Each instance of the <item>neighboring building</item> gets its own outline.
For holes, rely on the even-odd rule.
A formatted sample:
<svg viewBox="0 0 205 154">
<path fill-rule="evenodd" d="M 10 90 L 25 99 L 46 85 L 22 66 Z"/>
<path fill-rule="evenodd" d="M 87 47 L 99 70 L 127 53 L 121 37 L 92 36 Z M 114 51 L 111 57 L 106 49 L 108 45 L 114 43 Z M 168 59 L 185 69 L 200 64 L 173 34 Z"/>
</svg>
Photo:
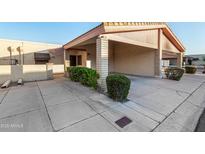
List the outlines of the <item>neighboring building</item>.
<svg viewBox="0 0 205 154">
<path fill-rule="evenodd" d="M 183 58 L 183 65 L 194 65 L 200 67 L 204 66 L 205 64 L 205 54 L 197 54 L 195 55 L 184 55 Z M 163 61 L 167 61 L 169 64 L 169 66 L 176 66 L 177 64 L 177 57 L 175 56 L 170 57 L 169 55 L 169 57 L 165 57 L 164 56 Z"/>
<path fill-rule="evenodd" d="M 177 66 L 177 55 L 164 54 L 163 59 L 162 57 L 163 62 L 166 62 L 166 64 L 169 64 L 164 66 L 166 67 L 169 66 Z M 182 65 L 184 65 L 184 61 L 185 61 L 184 57 L 184 53 L 183 55 L 183 61 Z"/>
<path fill-rule="evenodd" d="M 63 54 L 63 50 L 62 45 L 54 44 L 43 43 L 26 41 L 10 40 L 4 39 L 0 39 L 0 65 L 14 65 L 19 64 L 24 65 L 43 64 L 49 63 L 60 64 L 64 64 Z"/>
<path fill-rule="evenodd" d="M 185 55 L 184 60 L 185 58 L 185 62 L 188 66 L 189 65 L 204 66 L 205 64 L 205 54 L 197 54 L 193 55 Z"/>
<path fill-rule="evenodd" d="M 64 50 L 62 47 L 62 45 L 52 44 L 33 42 L 12 40 L 0 39 L 0 84 L 4 83 L 5 81 L 10 80 L 15 83 L 19 78 L 23 79 L 23 81 L 30 81 L 43 80 L 52 79 L 52 78 L 60 75 L 64 75 L 64 57 L 63 59 Z"/>
<path fill-rule="evenodd" d="M 166 23 L 148 22 L 105 22 L 87 32 L 64 45 L 65 53 L 64 52 L 65 63 L 66 67 L 73 66 L 85 66 L 90 67 L 95 69 L 99 72 L 100 76 L 99 83 L 102 88 L 106 90 L 106 84 L 105 80 L 107 76 L 110 72 L 115 72 L 133 75 L 150 76 L 161 76 L 162 66 L 162 59 L 171 57 L 176 56 L 177 60 L 177 64 L 180 68 L 182 66 L 183 56 L 185 49 L 181 42 L 180 42 L 167 25 Z"/>
</svg>

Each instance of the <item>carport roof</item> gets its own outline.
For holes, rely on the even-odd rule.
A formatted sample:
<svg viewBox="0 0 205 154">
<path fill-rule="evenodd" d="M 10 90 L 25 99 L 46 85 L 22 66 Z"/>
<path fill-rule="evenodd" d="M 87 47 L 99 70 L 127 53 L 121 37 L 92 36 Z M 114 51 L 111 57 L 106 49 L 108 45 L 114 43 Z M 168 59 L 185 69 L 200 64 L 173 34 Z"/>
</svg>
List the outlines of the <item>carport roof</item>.
<svg viewBox="0 0 205 154">
<path fill-rule="evenodd" d="M 76 38 L 64 45 L 64 49 L 67 49 L 72 47 L 82 42 L 98 36 L 103 34 L 116 33 L 128 32 L 139 31 L 151 30 L 158 29 L 162 29 L 162 30 L 164 34 L 173 44 L 179 51 L 184 52 L 185 50 L 185 48 L 178 38 L 176 36 L 165 22 L 104 22 L 102 23 L 96 27 L 90 30 Z"/>
</svg>

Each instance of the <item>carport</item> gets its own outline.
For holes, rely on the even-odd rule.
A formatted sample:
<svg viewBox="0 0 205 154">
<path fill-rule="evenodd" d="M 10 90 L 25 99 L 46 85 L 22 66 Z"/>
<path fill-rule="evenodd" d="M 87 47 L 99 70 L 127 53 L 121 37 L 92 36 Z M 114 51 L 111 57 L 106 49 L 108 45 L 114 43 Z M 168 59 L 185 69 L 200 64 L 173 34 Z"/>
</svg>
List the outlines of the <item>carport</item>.
<svg viewBox="0 0 205 154">
<path fill-rule="evenodd" d="M 163 53 L 172 53 L 176 55 L 177 59 L 177 64 L 180 68 L 182 65 L 183 52 L 186 50 L 170 29 L 166 23 L 150 22 L 105 22 L 87 32 L 64 45 L 64 53 L 65 67 L 74 66 L 84 66 L 92 68 L 97 70 L 100 75 L 99 83 L 102 89 L 106 90 L 106 85 L 105 80 L 107 76 L 110 72 L 114 72 L 132 75 L 142 76 L 161 77 L 162 63 Z"/>
</svg>

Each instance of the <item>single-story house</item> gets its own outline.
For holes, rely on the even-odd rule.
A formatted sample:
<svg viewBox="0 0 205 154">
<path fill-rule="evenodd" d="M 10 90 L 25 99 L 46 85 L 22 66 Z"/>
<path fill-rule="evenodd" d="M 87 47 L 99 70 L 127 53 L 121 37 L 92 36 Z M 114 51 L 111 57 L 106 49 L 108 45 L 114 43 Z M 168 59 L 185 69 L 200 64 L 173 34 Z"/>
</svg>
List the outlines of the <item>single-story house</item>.
<svg viewBox="0 0 205 154">
<path fill-rule="evenodd" d="M 66 67 L 73 66 L 81 66 L 90 67 L 97 70 L 100 75 L 99 83 L 104 90 L 106 90 L 106 84 L 105 80 L 107 76 L 110 72 L 115 72 L 133 75 L 148 76 L 154 77 L 161 76 L 162 60 L 164 56 L 171 55 L 169 56 L 175 55 L 177 58 L 177 64 L 180 68 L 182 65 L 182 60 L 185 48 L 179 40 L 171 30 L 166 23 L 162 22 L 103 22 L 103 23 L 78 37 L 69 42 L 64 45 L 64 58 Z"/>
</svg>

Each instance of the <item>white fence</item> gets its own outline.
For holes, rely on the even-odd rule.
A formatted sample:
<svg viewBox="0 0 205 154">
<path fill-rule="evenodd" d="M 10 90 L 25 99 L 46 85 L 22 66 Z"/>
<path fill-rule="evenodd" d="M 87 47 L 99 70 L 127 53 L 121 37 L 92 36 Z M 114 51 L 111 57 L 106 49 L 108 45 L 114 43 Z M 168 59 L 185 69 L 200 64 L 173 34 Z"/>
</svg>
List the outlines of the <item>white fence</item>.
<svg viewBox="0 0 205 154">
<path fill-rule="evenodd" d="M 11 66 L 9 65 L 0 65 L 0 84 L 1 84 L 7 80 L 12 78 L 10 78 L 11 72 Z"/>
<path fill-rule="evenodd" d="M 23 80 L 26 81 L 31 81 L 44 80 L 48 79 L 48 74 L 47 65 L 23 65 Z"/>
<path fill-rule="evenodd" d="M 58 65 L 56 64 L 52 66 L 53 72 L 55 74 L 65 73 L 64 72 L 64 65 Z"/>
<path fill-rule="evenodd" d="M 1 84 L 7 80 L 11 80 L 14 82 L 15 82 L 20 78 L 22 78 L 24 82 L 25 81 L 32 81 L 43 80 L 52 79 L 53 77 L 53 73 L 64 73 L 64 65 L 57 65 L 47 64 L 45 65 L 22 65 L 24 66 L 18 65 L 0 65 L 0 84 Z"/>
</svg>

